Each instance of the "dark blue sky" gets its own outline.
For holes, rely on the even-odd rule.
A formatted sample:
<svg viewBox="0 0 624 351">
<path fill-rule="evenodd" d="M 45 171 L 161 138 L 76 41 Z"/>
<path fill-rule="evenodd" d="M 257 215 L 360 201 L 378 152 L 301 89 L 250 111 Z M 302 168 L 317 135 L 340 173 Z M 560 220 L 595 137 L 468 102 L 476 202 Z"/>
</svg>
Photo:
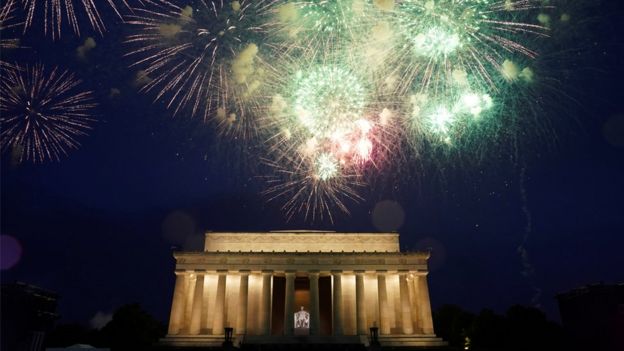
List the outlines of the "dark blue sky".
<svg viewBox="0 0 624 351">
<path fill-rule="evenodd" d="M 1 233 L 18 239 L 23 249 L 19 263 L 2 273 L 2 282 L 20 280 L 59 292 L 61 320 L 87 322 L 99 311 L 110 312 L 122 304 L 138 301 L 159 319 L 167 321 L 173 284 L 172 246 L 198 249 L 203 230 L 326 229 L 340 231 L 376 231 L 370 215 L 376 203 L 383 200 L 398 201 L 407 216 L 400 230 L 404 249 L 432 249 L 430 284 L 433 307 L 452 302 L 474 311 L 488 306 L 500 312 L 513 304 L 531 304 L 537 287 L 541 292 L 538 302 L 553 320 L 559 317 L 553 295 L 587 283 L 624 281 L 624 100 L 624 49 L 617 33 L 623 32 L 622 3 L 605 1 L 602 7 L 587 14 L 589 26 L 571 57 L 561 54 L 560 61 L 570 65 L 571 78 L 563 88 L 576 101 L 559 99 L 543 118 L 551 122 L 545 130 L 520 132 L 519 157 L 508 156 L 504 150 L 486 150 L 477 161 L 473 156 L 459 163 L 452 159 L 428 163 L 387 177 L 358 204 L 351 204 L 351 216 L 337 214 L 335 222 L 286 221 L 277 203 L 268 203 L 260 194 L 263 179 L 245 154 L 255 155 L 256 150 L 239 142 L 214 138 L 213 131 L 196 120 L 174 117 L 159 103 L 152 104 L 152 96 L 137 93 L 132 84 L 134 71 L 129 69 L 121 42 L 127 28 L 113 25 L 103 38 L 95 34 L 97 45 L 86 62 L 76 59 L 75 48 L 85 40 L 68 34 L 55 44 L 35 31 L 22 39 L 27 49 L 2 54 L 4 59 L 30 63 L 41 62 L 73 69 L 98 98 L 97 124 L 89 137 L 81 139 L 82 147 L 58 163 L 12 165 L 7 154 L 2 155 Z M 534 275 L 526 276 L 518 249 L 525 237 L 528 217 L 532 221 L 525 246 Z M 120 96 L 108 97 L 111 87 L 121 90 Z M 174 237 L 168 234 L 173 227 L 181 235 Z"/>
</svg>

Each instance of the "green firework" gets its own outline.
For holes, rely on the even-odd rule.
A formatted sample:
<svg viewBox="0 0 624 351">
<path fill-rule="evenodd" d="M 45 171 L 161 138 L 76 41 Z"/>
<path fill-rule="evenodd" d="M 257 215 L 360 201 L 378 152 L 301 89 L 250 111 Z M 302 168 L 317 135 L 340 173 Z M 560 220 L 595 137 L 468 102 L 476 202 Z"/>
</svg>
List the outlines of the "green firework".
<svg viewBox="0 0 624 351">
<path fill-rule="evenodd" d="M 297 50 L 309 55 L 326 54 L 328 50 L 334 50 L 338 47 L 346 45 L 358 35 L 364 25 L 363 19 L 366 18 L 370 5 L 364 0 L 344 0 L 338 1 L 316 0 L 309 0 L 305 1 L 292 1 L 276 6 L 273 18 L 269 26 L 274 29 L 280 34 L 276 45 L 285 47 L 289 50 Z"/>
<path fill-rule="evenodd" d="M 410 95 L 409 99 L 407 116 L 409 125 L 416 138 L 426 138 L 432 141 L 453 145 L 456 139 L 460 138 L 465 134 L 467 129 L 476 128 L 483 123 L 489 123 L 491 118 L 496 118 L 495 99 L 487 89 L 475 84 L 471 84 L 469 78 L 455 71 L 455 78 L 438 91 L 432 90 L 424 90 Z"/>
<path fill-rule="evenodd" d="M 538 19 L 539 10 L 543 8 L 540 2 L 532 0 L 406 0 L 399 3 L 394 18 L 402 39 L 402 56 L 407 58 L 405 63 L 413 68 L 411 77 L 405 77 L 420 81 L 424 84 L 436 84 L 436 80 L 444 80 L 453 69 L 461 69 L 493 87 L 503 62 L 516 56 L 537 57 L 537 52 L 528 44 L 535 38 L 545 36 L 548 30 Z"/>
<path fill-rule="evenodd" d="M 317 158 L 315 164 L 315 176 L 322 181 L 326 181 L 337 176 L 339 173 L 339 166 L 338 162 L 331 154 L 327 153 L 321 153 Z"/>
<path fill-rule="evenodd" d="M 322 65 L 307 71 L 300 71 L 296 73 L 293 85 L 294 92 L 292 98 L 292 105 L 294 122 L 304 127 L 312 136 L 328 137 L 334 131 L 345 127 L 360 118 L 366 104 L 367 97 L 365 88 L 355 75 L 347 69 L 336 66 L 326 66 Z"/>
</svg>

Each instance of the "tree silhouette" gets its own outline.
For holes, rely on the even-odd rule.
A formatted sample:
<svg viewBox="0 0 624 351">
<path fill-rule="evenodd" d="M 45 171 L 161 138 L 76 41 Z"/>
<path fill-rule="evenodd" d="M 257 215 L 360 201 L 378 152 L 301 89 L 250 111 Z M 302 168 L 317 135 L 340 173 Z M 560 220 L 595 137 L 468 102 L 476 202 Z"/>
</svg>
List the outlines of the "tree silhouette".
<svg viewBox="0 0 624 351">
<path fill-rule="evenodd" d="M 160 338 L 164 336 L 166 331 L 164 326 L 140 307 L 137 303 L 123 306 L 116 310 L 111 321 L 101 330 L 97 344 L 108 347 L 115 351 L 132 350 L 139 350 L 146 349 L 155 344 Z"/>
<path fill-rule="evenodd" d="M 475 317 L 474 315 L 461 309 L 458 305 L 442 305 L 434 314 L 434 327 L 438 335 L 448 342 L 450 346 L 463 348 L 467 337 L 470 337 L 472 325 Z"/>
<path fill-rule="evenodd" d="M 436 334 L 449 342 L 450 347 L 482 351 L 550 350 L 564 350 L 564 341 L 562 329 L 558 324 L 547 320 L 546 316 L 541 310 L 531 307 L 516 305 L 509 308 L 505 315 L 499 315 L 488 309 L 484 309 L 477 315 L 468 312 L 455 305 L 443 305 L 433 314 Z"/>
</svg>

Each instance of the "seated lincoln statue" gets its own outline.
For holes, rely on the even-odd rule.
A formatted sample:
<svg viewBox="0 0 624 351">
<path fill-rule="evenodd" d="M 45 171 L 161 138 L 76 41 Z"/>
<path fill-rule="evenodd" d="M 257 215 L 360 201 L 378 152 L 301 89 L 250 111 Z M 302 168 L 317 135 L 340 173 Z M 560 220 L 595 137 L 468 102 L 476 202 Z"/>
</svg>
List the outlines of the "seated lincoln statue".
<svg viewBox="0 0 624 351">
<path fill-rule="evenodd" d="M 310 325 L 310 313 L 304 310 L 302 305 L 300 311 L 294 313 L 294 335 L 309 335 L 310 329 L 309 331 Z"/>
</svg>

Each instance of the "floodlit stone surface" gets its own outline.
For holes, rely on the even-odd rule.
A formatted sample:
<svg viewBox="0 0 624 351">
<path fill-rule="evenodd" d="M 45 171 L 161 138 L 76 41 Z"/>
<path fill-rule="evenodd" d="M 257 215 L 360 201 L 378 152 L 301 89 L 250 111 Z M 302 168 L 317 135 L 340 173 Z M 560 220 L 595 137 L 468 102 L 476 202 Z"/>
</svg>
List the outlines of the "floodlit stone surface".
<svg viewBox="0 0 624 351">
<path fill-rule="evenodd" d="M 207 233 L 204 252 L 176 252 L 176 282 L 173 297 L 168 335 L 161 343 L 173 346 L 216 346 L 223 342 L 225 328 L 233 328 L 235 346 L 239 342 L 264 344 L 277 343 L 301 343 L 300 328 L 293 336 L 294 313 L 301 311 L 297 301 L 310 307 L 305 343 L 369 343 L 368 333 L 371 327 L 378 327 L 382 346 L 442 346 L 446 344 L 434 335 L 427 282 L 429 252 L 399 252 L 399 233 L 344 233 L 301 231 L 260 233 Z"/>
<path fill-rule="evenodd" d="M 342 233 L 315 231 L 286 231 L 282 232 L 252 233 L 233 232 L 229 233 L 206 233 L 205 252 L 225 252 L 229 251 L 236 252 L 314 252 L 399 252 L 399 233 Z"/>
</svg>

